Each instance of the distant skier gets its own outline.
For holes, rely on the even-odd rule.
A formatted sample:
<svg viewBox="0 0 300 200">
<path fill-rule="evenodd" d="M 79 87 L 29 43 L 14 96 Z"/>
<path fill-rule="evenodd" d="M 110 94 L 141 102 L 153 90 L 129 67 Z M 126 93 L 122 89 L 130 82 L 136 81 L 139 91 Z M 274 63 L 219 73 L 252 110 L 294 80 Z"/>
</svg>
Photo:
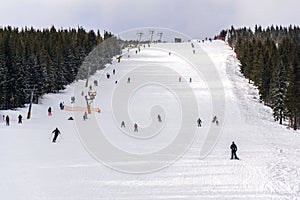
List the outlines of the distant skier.
<svg viewBox="0 0 300 200">
<path fill-rule="evenodd" d="M 212 122 L 212 123 L 216 123 L 216 125 L 220 125 L 219 124 L 218 120 L 216 116 L 214 116 Z"/>
<path fill-rule="evenodd" d="M 182 77 L 180 75 L 179 80 L 180 83 L 182 81 Z"/>
<path fill-rule="evenodd" d="M 130 77 L 128 77 L 127 82 L 128 83 L 130 83 L 130 79 L 131 81 Z"/>
<path fill-rule="evenodd" d="M 111 78 L 110 77 L 110 74 L 108 73 L 106 73 L 107 79 Z"/>
<path fill-rule="evenodd" d="M 191 83 L 192 82 L 192 78 L 190 76 L 189 82 Z"/>
<path fill-rule="evenodd" d="M 157 118 L 158 120 L 158 122 L 162 122 L 161 116 L 158 114 Z"/>
<path fill-rule="evenodd" d="M 199 117 L 197 121 L 198 127 L 201 127 L 202 122 L 200 118 Z"/>
<path fill-rule="evenodd" d="M 52 110 L 50 106 L 48 109 L 48 116 L 52 116 Z"/>
<path fill-rule="evenodd" d="M 125 122 L 123 120 L 121 123 L 121 128 L 124 127 L 125 129 Z"/>
<path fill-rule="evenodd" d="M 72 96 L 71 99 L 71 104 L 75 103 L 75 96 Z"/>
<path fill-rule="evenodd" d="M 58 129 L 57 127 L 52 133 L 54 133 L 54 137 L 52 141 L 54 143 L 55 143 L 57 138 L 59 134 L 61 134 L 59 130 Z"/>
<path fill-rule="evenodd" d="M 169 52 L 169 57 L 171 54 L 171 52 Z"/>
<path fill-rule="evenodd" d="M 87 120 L 87 112 L 85 111 L 83 116 L 83 120 Z"/>
<path fill-rule="evenodd" d="M 239 160 L 239 159 L 236 154 L 237 151 L 237 147 L 235 143 L 233 142 L 235 141 L 233 141 L 230 147 L 231 151 L 231 159 L 235 159 Z"/>
<path fill-rule="evenodd" d="M 60 102 L 60 104 L 59 105 L 61 110 L 64 110 L 64 102 Z"/>
<path fill-rule="evenodd" d="M 23 115 L 19 114 L 18 119 L 18 123 L 21 124 L 22 124 L 22 116 Z"/>
<path fill-rule="evenodd" d="M 113 69 L 113 73 L 115 76 L 115 69 Z"/>
<path fill-rule="evenodd" d="M 10 124 L 10 119 L 8 115 L 6 117 L 6 126 L 9 126 Z"/>
<path fill-rule="evenodd" d="M 94 80 L 94 86 L 98 86 L 98 81 L 96 80 Z"/>
<path fill-rule="evenodd" d="M 138 132 L 138 126 L 135 122 L 134 127 L 134 132 Z"/>
</svg>

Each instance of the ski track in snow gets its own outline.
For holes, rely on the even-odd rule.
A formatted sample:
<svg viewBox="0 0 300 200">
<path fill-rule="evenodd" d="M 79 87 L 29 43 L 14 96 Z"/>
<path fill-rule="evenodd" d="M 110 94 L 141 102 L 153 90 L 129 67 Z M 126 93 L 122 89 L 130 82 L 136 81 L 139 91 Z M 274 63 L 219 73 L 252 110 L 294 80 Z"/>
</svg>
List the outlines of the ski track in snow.
<svg viewBox="0 0 300 200">
<path fill-rule="evenodd" d="M 134 50 L 130 51 L 131 59 L 124 58 L 121 63 L 113 62 L 106 70 L 116 69 L 115 81 L 135 66 L 144 63 L 164 63 L 175 68 L 183 74 L 183 78 L 188 79 L 191 75 L 194 79 L 190 86 L 196 91 L 203 127 L 197 130 L 197 137 L 189 150 L 180 159 L 170 166 L 160 171 L 148 174 L 136 175 L 120 173 L 104 166 L 93 159 L 82 145 L 73 122 L 66 119 L 73 113 L 59 110 L 58 103 L 64 101 L 68 106 L 73 92 L 73 85 L 67 87 L 62 93 L 44 95 L 40 105 L 33 105 L 33 113 L 31 121 L 24 119 L 23 125 L 16 125 L 16 119 L 20 112 L 25 119 L 27 108 L 23 108 L 16 111 L 0 111 L 0 114 L 9 114 L 12 120 L 10 127 L 6 127 L 2 122 L 0 129 L 0 191 L 1 199 L 16 200 L 31 199 L 51 200 L 116 199 L 287 199 L 300 199 L 300 139 L 299 132 L 285 129 L 287 128 L 279 125 L 272 119 L 272 110 L 259 102 L 257 89 L 246 80 L 239 71 L 239 63 L 230 47 L 221 41 L 198 43 L 194 41 L 196 54 L 192 56 L 192 49 L 190 43 L 175 44 L 155 44 L 135 55 Z M 226 106 L 224 125 L 221 136 L 212 152 L 204 159 L 199 159 L 200 151 L 203 140 L 203 135 L 207 134 L 213 115 L 210 105 L 211 99 L 202 77 L 193 77 L 193 70 L 180 68 L 184 63 L 174 55 L 168 56 L 169 51 L 179 55 L 188 57 L 193 63 L 193 56 L 201 56 L 206 52 L 218 70 L 224 86 Z M 99 84 L 102 113 L 98 115 L 101 120 L 106 119 L 110 114 L 108 93 L 114 86 L 113 80 L 104 79 Z M 233 139 L 237 144 L 240 161 L 230 160 L 230 152 L 229 147 Z M 51 131 L 58 126 L 62 133 L 55 145 L 51 143 Z M 48 105 L 52 107 L 53 113 L 52 118 L 47 116 Z M 115 124 L 108 123 L 103 127 L 119 126 Z M 106 72 L 105 70 L 98 72 L 98 76 Z M 130 150 L 135 151 L 136 147 L 132 146 Z M 84 85 L 84 80 L 77 83 Z"/>
</svg>

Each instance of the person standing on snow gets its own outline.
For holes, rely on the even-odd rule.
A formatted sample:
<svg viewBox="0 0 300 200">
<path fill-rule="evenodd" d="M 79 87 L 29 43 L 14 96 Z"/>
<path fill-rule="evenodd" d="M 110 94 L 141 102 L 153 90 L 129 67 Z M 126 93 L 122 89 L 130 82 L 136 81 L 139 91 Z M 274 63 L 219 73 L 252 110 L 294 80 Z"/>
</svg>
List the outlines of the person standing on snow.
<svg viewBox="0 0 300 200">
<path fill-rule="evenodd" d="M 239 160 L 239 159 L 236 154 L 237 148 L 236 144 L 233 142 L 235 141 L 233 141 L 230 147 L 231 151 L 231 159 L 235 159 Z"/>
<path fill-rule="evenodd" d="M 10 119 L 8 115 L 6 117 L 6 126 L 7 126 L 11 125 L 9 123 Z"/>
<path fill-rule="evenodd" d="M 158 120 L 158 122 L 162 122 L 161 116 L 158 114 L 157 118 Z"/>
<path fill-rule="evenodd" d="M 87 120 L 87 112 L 85 110 L 83 117 L 84 120 Z"/>
<path fill-rule="evenodd" d="M 123 120 L 121 123 L 121 128 L 124 127 L 125 129 L 125 122 Z"/>
<path fill-rule="evenodd" d="M 200 118 L 199 117 L 197 121 L 198 127 L 201 127 L 202 122 Z"/>
<path fill-rule="evenodd" d="M 54 143 L 55 143 L 57 138 L 59 134 L 61 134 L 59 130 L 58 129 L 57 127 L 52 133 L 54 133 L 54 137 L 52 141 Z"/>
<path fill-rule="evenodd" d="M 21 124 L 22 124 L 22 116 L 23 115 L 19 114 L 18 119 L 18 123 Z"/>
<path fill-rule="evenodd" d="M 52 110 L 50 106 L 48 109 L 48 116 L 52 116 Z"/>
<path fill-rule="evenodd" d="M 135 122 L 134 127 L 134 132 L 138 132 L 138 126 Z"/>
</svg>

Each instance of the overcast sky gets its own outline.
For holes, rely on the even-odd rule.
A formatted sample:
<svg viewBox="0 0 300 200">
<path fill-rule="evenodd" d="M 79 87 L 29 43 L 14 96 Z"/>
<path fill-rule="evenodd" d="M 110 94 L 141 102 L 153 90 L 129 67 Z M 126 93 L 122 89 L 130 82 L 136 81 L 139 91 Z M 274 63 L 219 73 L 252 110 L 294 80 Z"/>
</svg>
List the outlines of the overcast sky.
<svg viewBox="0 0 300 200">
<path fill-rule="evenodd" d="M 36 28 L 46 28 L 52 25 L 59 27 L 65 28 L 81 26 L 88 30 L 93 29 L 108 30 L 116 34 L 131 29 L 141 27 L 162 27 L 176 30 L 188 35 L 193 38 L 213 37 L 223 29 L 229 28 L 232 25 L 239 27 L 245 26 L 252 27 L 256 24 L 262 25 L 263 27 L 274 24 L 288 26 L 289 24 L 296 25 L 300 25 L 300 0 L 2 0 L 1 4 L 0 19 L 0 26 L 5 26 L 10 25 L 16 27 L 32 26 Z"/>
</svg>

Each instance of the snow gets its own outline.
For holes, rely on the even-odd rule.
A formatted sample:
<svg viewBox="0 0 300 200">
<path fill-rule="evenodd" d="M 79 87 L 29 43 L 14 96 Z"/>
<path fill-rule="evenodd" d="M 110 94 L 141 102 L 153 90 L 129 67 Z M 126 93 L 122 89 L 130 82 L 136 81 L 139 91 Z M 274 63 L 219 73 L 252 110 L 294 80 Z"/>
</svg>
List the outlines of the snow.
<svg viewBox="0 0 300 200">
<path fill-rule="evenodd" d="M 300 199 L 300 139 L 299 132 L 291 130 L 274 122 L 271 109 L 259 102 L 257 89 L 246 80 L 239 72 L 239 63 L 230 47 L 221 41 L 199 43 L 192 41 L 196 46 L 194 55 L 190 43 L 171 43 L 157 44 L 142 49 L 137 55 L 133 48 L 128 59 L 126 51 L 120 63 L 114 62 L 104 70 L 100 71 L 91 78 L 99 80 L 99 86 L 93 88 L 98 92 L 92 106 L 101 108 L 101 113 L 92 113 L 86 122 L 82 120 L 83 111 L 73 112 L 60 110 L 59 103 L 63 101 L 70 107 L 70 96 L 76 95 L 76 107 L 84 107 L 85 101 L 80 94 L 83 89 L 87 93 L 83 80 L 68 86 L 62 93 L 45 95 L 39 105 L 33 105 L 31 120 L 24 119 L 28 108 L 21 108 L 14 111 L 0 111 L 1 116 L 9 114 L 12 126 L 5 126 L 4 121 L 0 127 L 0 193 L 2 199 L 53 199 L 57 200 L 64 199 L 231 199 Z M 148 163 L 126 162 L 127 157 L 119 161 L 114 167 L 110 160 L 101 160 L 83 137 L 91 135 L 99 137 L 101 131 L 110 143 L 129 154 L 136 154 L 146 162 L 149 154 L 162 151 L 169 145 L 174 155 L 162 156 L 168 160 L 160 160 L 163 166 L 151 169 L 149 173 L 143 172 L 140 166 L 154 166 L 150 159 Z M 230 145 L 233 140 L 238 146 L 237 154 L 242 160 L 230 160 Z M 173 144 L 177 136 L 185 132 L 187 140 L 183 143 L 188 147 L 181 149 L 177 143 Z M 58 138 L 57 143 L 51 143 L 52 133 L 56 126 L 62 133 Z M 185 103 L 189 104 L 196 112 L 188 112 L 187 117 L 181 118 L 188 108 Z M 210 123 L 215 114 L 220 122 L 220 126 Z M 204 124 L 201 128 L 196 128 L 196 121 L 199 116 Z M 139 134 L 132 132 L 135 121 L 139 126 Z M 23 114 L 23 124 L 17 124 L 18 114 Z M 126 128 L 121 130 L 120 125 L 122 119 L 126 119 Z M 52 106 L 53 116 L 47 116 L 47 108 Z M 156 117 L 161 112 L 163 123 L 158 123 Z M 106 79 L 105 72 L 111 72 L 111 79 Z M 189 96 L 190 102 L 186 100 L 185 95 L 192 95 L 191 90 L 195 96 Z M 96 122 L 99 132 L 91 128 Z M 107 151 L 102 151 L 107 155 L 118 155 Z M 128 75 L 132 83 L 126 84 Z M 182 76 L 182 83 L 178 82 L 178 76 Z M 111 70 L 116 68 L 116 74 L 112 75 Z M 72 115 L 76 120 L 66 120 Z M 132 169 L 138 170 L 139 174 L 133 173 Z M 192 82 L 188 83 L 191 76 Z"/>
</svg>

